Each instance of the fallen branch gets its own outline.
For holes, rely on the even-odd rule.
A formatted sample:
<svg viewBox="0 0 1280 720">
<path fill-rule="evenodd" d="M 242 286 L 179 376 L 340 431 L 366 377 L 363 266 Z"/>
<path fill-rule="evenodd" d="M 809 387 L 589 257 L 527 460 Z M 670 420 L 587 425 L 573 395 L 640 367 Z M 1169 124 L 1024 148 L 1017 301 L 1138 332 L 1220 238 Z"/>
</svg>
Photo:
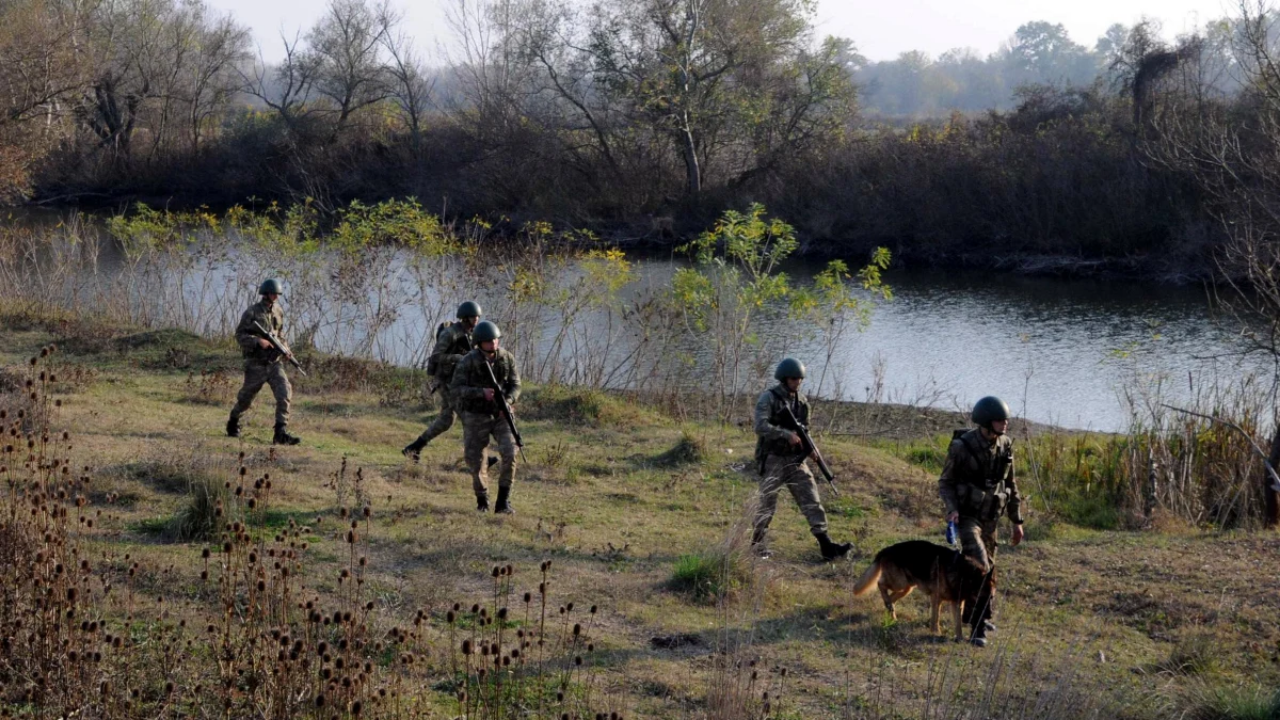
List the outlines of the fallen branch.
<svg viewBox="0 0 1280 720">
<path fill-rule="evenodd" d="M 1270 489 L 1280 494 L 1280 476 L 1270 462 L 1268 454 L 1264 452 L 1252 436 L 1239 425 L 1231 421 L 1220 418 L 1216 416 L 1185 409 L 1162 403 L 1163 407 L 1185 414 L 1209 420 L 1228 427 L 1240 433 L 1248 442 L 1255 453 L 1261 458 L 1272 483 Z"/>
</svg>

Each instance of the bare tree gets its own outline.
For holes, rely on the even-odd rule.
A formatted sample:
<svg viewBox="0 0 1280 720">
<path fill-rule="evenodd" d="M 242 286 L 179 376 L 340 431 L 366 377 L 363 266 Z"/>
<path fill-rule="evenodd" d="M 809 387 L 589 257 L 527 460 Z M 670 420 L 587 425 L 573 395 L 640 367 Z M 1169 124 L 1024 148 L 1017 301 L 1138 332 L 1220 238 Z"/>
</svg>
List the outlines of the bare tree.
<svg viewBox="0 0 1280 720">
<path fill-rule="evenodd" d="M 452 104 L 453 115 L 487 145 L 500 145 L 519 121 L 530 82 L 529 67 L 522 61 L 517 45 L 517 22 L 521 13 L 527 9 L 517 0 L 457 0 L 447 11 L 447 21 L 458 42 L 459 50 L 448 60 L 459 84 L 458 100 Z"/>
<path fill-rule="evenodd" d="M 312 96 L 312 90 L 315 80 L 315 67 L 304 58 L 301 38 L 296 33 L 292 40 L 282 33 L 281 38 L 285 54 L 280 64 L 273 71 L 262 58 L 260 50 L 258 60 L 252 64 L 248 72 L 241 71 L 242 91 L 257 98 L 276 113 L 289 131 L 294 134 L 298 134 L 311 111 L 307 104 Z"/>
<path fill-rule="evenodd" d="M 422 63 L 413 46 L 413 39 L 401 33 L 385 37 L 384 43 L 390 59 L 388 71 L 391 81 L 389 93 L 399 107 L 409 133 L 412 152 L 415 158 L 421 155 L 422 125 L 429 107 L 436 80 L 427 76 Z"/>
<path fill-rule="evenodd" d="M 627 125 L 644 124 L 670 139 L 684 174 L 686 195 L 697 198 L 712 171 L 720 181 L 742 180 L 773 166 L 780 158 L 796 152 L 823 128 L 834 129 L 838 123 L 815 122 L 828 109 L 842 121 L 851 108 L 852 88 L 841 66 L 840 44 L 832 40 L 815 53 L 808 49 L 808 5 L 792 0 L 639 0 L 602 0 L 596 5 L 587 41 L 575 49 L 586 57 L 577 64 L 590 72 L 591 85 L 577 97 L 601 94 L 627 113 Z M 544 53 L 539 57 L 550 74 L 554 69 Z M 571 88 L 568 82 L 559 80 L 557 88 Z M 574 103 L 586 114 L 585 102 Z"/>
<path fill-rule="evenodd" d="M 105 0 L 96 14 L 92 37 L 94 75 L 91 85 L 79 104 L 78 111 L 86 127 L 96 136 L 101 147 L 112 150 L 115 158 L 126 158 L 132 153 L 132 140 L 145 101 L 153 97 L 156 90 L 156 70 L 160 65 L 155 58 L 159 41 L 154 21 L 155 11 L 148 0 Z"/>
<path fill-rule="evenodd" d="M 390 7 L 389 0 L 383 0 L 375 7 L 362 0 L 331 0 L 326 14 L 307 35 L 308 47 L 306 61 L 312 68 L 315 93 L 333 103 L 336 114 L 333 125 L 333 138 L 342 133 L 356 112 L 392 96 L 392 78 L 383 57 L 386 41 L 401 18 Z"/>
<path fill-rule="evenodd" d="M 210 121 L 227 108 L 235 94 L 241 87 L 239 67 L 249 59 L 248 49 L 250 38 L 248 29 L 235 23 L 232 17 L 228 15 L 215 20 L 202 22 L 196 38 L 195 50 L 187 69 L 185 104 L 192 152 L 198 152 Z"/>
<path fill-rule="evenodd" d="M 90 77 L 86 64 L 77 57 L 78 49 L 86 45 L 87 19 L 94 9 L 94 2 L 65 2 L 61 0 L 14 0 L 3 5 L 3 21 L 0 25 L 0 202 L 21 199 L 30 192 L 30 171 L 58 142 L 73 135 L 74 121 L 69 121 L 67 111 L 87 86 Z"/>
</svg>

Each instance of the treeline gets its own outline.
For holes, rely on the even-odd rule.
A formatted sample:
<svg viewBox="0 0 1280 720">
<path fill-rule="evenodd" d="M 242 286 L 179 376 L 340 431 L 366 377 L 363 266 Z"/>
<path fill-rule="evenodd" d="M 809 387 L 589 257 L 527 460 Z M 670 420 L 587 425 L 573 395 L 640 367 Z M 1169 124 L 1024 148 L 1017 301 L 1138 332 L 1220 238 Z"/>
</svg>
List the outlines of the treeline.
<svg viewBox="0 0 1280 720">
<path fill-rule="evenodd" d="M 876 80 L 891 64 L 865 65 L 847 40 L 814 38 L 810 4 L 801 0 L 507 0 L 459 1 L 450 15 L 457 51 L 446 68 L 428 67 L 391 6 L 367 0 L 333 0 L 317 24 L 284 41 L 284 60 L 267 67 L 255 55 L 246 29 L 195 0 L 11 0 L 0 4 L 0 191 L 9 202 L 122 204 L 133 199 L 187 206 L 304 200 L 325 211 L 356 200 L 414 197 L 445 217 L 539 218 L 608 232 L 614 239 L 670 239 L 705 227 L 721 210 L 759 200 L 796 225 L 809 248 L 844 254 L 886 244 L 904 259 L 971 258 L 977 264 L 1020 262 L 1036 254 L 1118 262 L 1139 271 L 1175 274 L 1200 268 L 1220 235 L 1204 186 L 1184 163 L 1167 162 L 1171 129 L 1211 116 L 1237 128 L 1262 127 L 1265 71 L 1245 30 L 1272 17 L 1263 7 L 1169 44 L 1147 23 L 1112 30 L 1091 52 L 1070 42 L 1060 26 L 1031 22 L 995 57 L 947 54 L 918 77 L 973 78 L 961 93 L 928 109 L 959 108 L 948 119 L 881 125 L 859 105 L 860 94 L 896 115 L 921 112 L 904 100 L 889 108 L 884 89 L 908 86 Z M 1011 94 L 1010 109 L 977 111 Z M 998 66 L 1000 84 L 980 80 Z"/>
<path fill-rule="evenodd" d="M 1028 87 L 1049 86 L 1060 88 L 1088 88 L 1098 83 L 1111 90 L 1121 83 L 1136 39 L 1131 35 L 1137 30 L 1147 42 L 1159 34 L 1159 26 L 1147 20 L 1134 27 L 1114 23 L 1090 48 L 1074 41 L 1062 25 L 1036 20 L 1021 26 L 999 50 L 984 57 L 972 48 L 960 47 L 949 50 L 934 58 L 921 51 L 906 51 L 893 60 L 870 62 L 848 44 L 844 57 L 860 90 L 860 101 L 864 114 L 874 120 L 897 123 L 946 116 L 952 112 L 978 113 L 990 110 L 1008 111 L 1017 107 Z M 1232 36 L 1238 29 L 1231 18 L 1206 23 L 1199 35 L 1201 61 L 1206 70 L 1202 79 L 1219 92 L 1238 92 L 1241 78 L 1229 71 L 1234 62 Z"/>
</svg>

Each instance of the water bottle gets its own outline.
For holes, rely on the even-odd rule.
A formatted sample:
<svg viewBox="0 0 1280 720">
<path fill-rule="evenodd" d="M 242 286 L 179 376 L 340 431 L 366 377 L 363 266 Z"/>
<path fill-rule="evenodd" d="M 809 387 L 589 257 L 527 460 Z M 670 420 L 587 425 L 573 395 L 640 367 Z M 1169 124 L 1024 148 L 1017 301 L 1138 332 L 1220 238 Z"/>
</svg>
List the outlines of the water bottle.
<svg viewBox="0 0 1280 720">
<path fill-rule="evenodd" d="M 953 521 L 947 523 L 947 527 L 945 532 L 945 536 L 948 544 L 954 546 L 957 540 L 957 528 L 956 523 Z"/>
</svg>

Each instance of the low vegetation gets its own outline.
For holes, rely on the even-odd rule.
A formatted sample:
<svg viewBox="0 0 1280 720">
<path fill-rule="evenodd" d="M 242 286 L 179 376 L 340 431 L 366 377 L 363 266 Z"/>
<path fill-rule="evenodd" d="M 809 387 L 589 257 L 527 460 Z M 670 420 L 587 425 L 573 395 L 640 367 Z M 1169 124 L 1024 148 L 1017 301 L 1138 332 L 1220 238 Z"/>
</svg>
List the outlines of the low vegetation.
<svg viewBox="0 0 1280 720">
<path fill-rule="evenodd" d="M 821 564 L 801 517 L 784 502 L 773 526 L 773 560 L 757 561 L 741 545 L 753 488 L 750 430 L 709 420 L 665 418 L 662 410 L 600 391 L 531 386 L 524 429 L 531 462 L 520 470 L 513 517 L 475 516 L 456 429 L 428 447 L 419 466 L 407 465 L 397 450 L 424 422 L 420 399 L 379 400 L 409 370 L 380 370 L 355 385 L 328 382 L 298 391 L 296 427 L 306 442 L 297 448 L 271 448 L 266 410 L 256 408 L 242 441 L 220 435 L 226 407 L 190 401 L 190 373 L 236 363 L 232 346 L 178 334 L 153 343 L 116 343 L 134 331 L 77 323 L 102 349 L 74 342 L 66 325 L 33 319 L 0 329 L 6 379 L 0 522 L 6 647 L 0 665 L 3 712 L 11 716 L 152 717 L 535 717 L 862 718 L 936 716 L 1274 718 L 1280 635 L 1273 611 L 1274 579 L 1256 570 L 1278 549 L 1273 533 L 1185 514 L 1158 495 L 1150 524 L 1138 522 L 1143 505 L 1118 505 L 1119 523 L 1080 521 L 1067 498 L 1122 498 L 1096 473 L 1071 474 L 1070 452 L 1083 462 L 1123 439 L 1020 427 L 1020 468 L 1031 497 L 1028 543 L 1002 550 L 1000 632 L 986 651 L 932 639 L 924 600 L 903 600 L 898 624 L 886 624 L 878 601 L 851 599 L 848 590 L 876 549 L 908 537 L 942 540 L 935 495 L 938 430 L 904 432 L 898 440 L 819 436 L 843 486 L 841 498 L 826 497 L 834 537 L 856 539 L 858 556 L 847 563 Z M 92 369 L 75 388 L 60 387 L 69 367 Z M 186 369 L 165 362 L 176 350 L 195 360 Z M 849 405 L 841 422 L 856 422 L 860 409 Z"/>
</svg>

